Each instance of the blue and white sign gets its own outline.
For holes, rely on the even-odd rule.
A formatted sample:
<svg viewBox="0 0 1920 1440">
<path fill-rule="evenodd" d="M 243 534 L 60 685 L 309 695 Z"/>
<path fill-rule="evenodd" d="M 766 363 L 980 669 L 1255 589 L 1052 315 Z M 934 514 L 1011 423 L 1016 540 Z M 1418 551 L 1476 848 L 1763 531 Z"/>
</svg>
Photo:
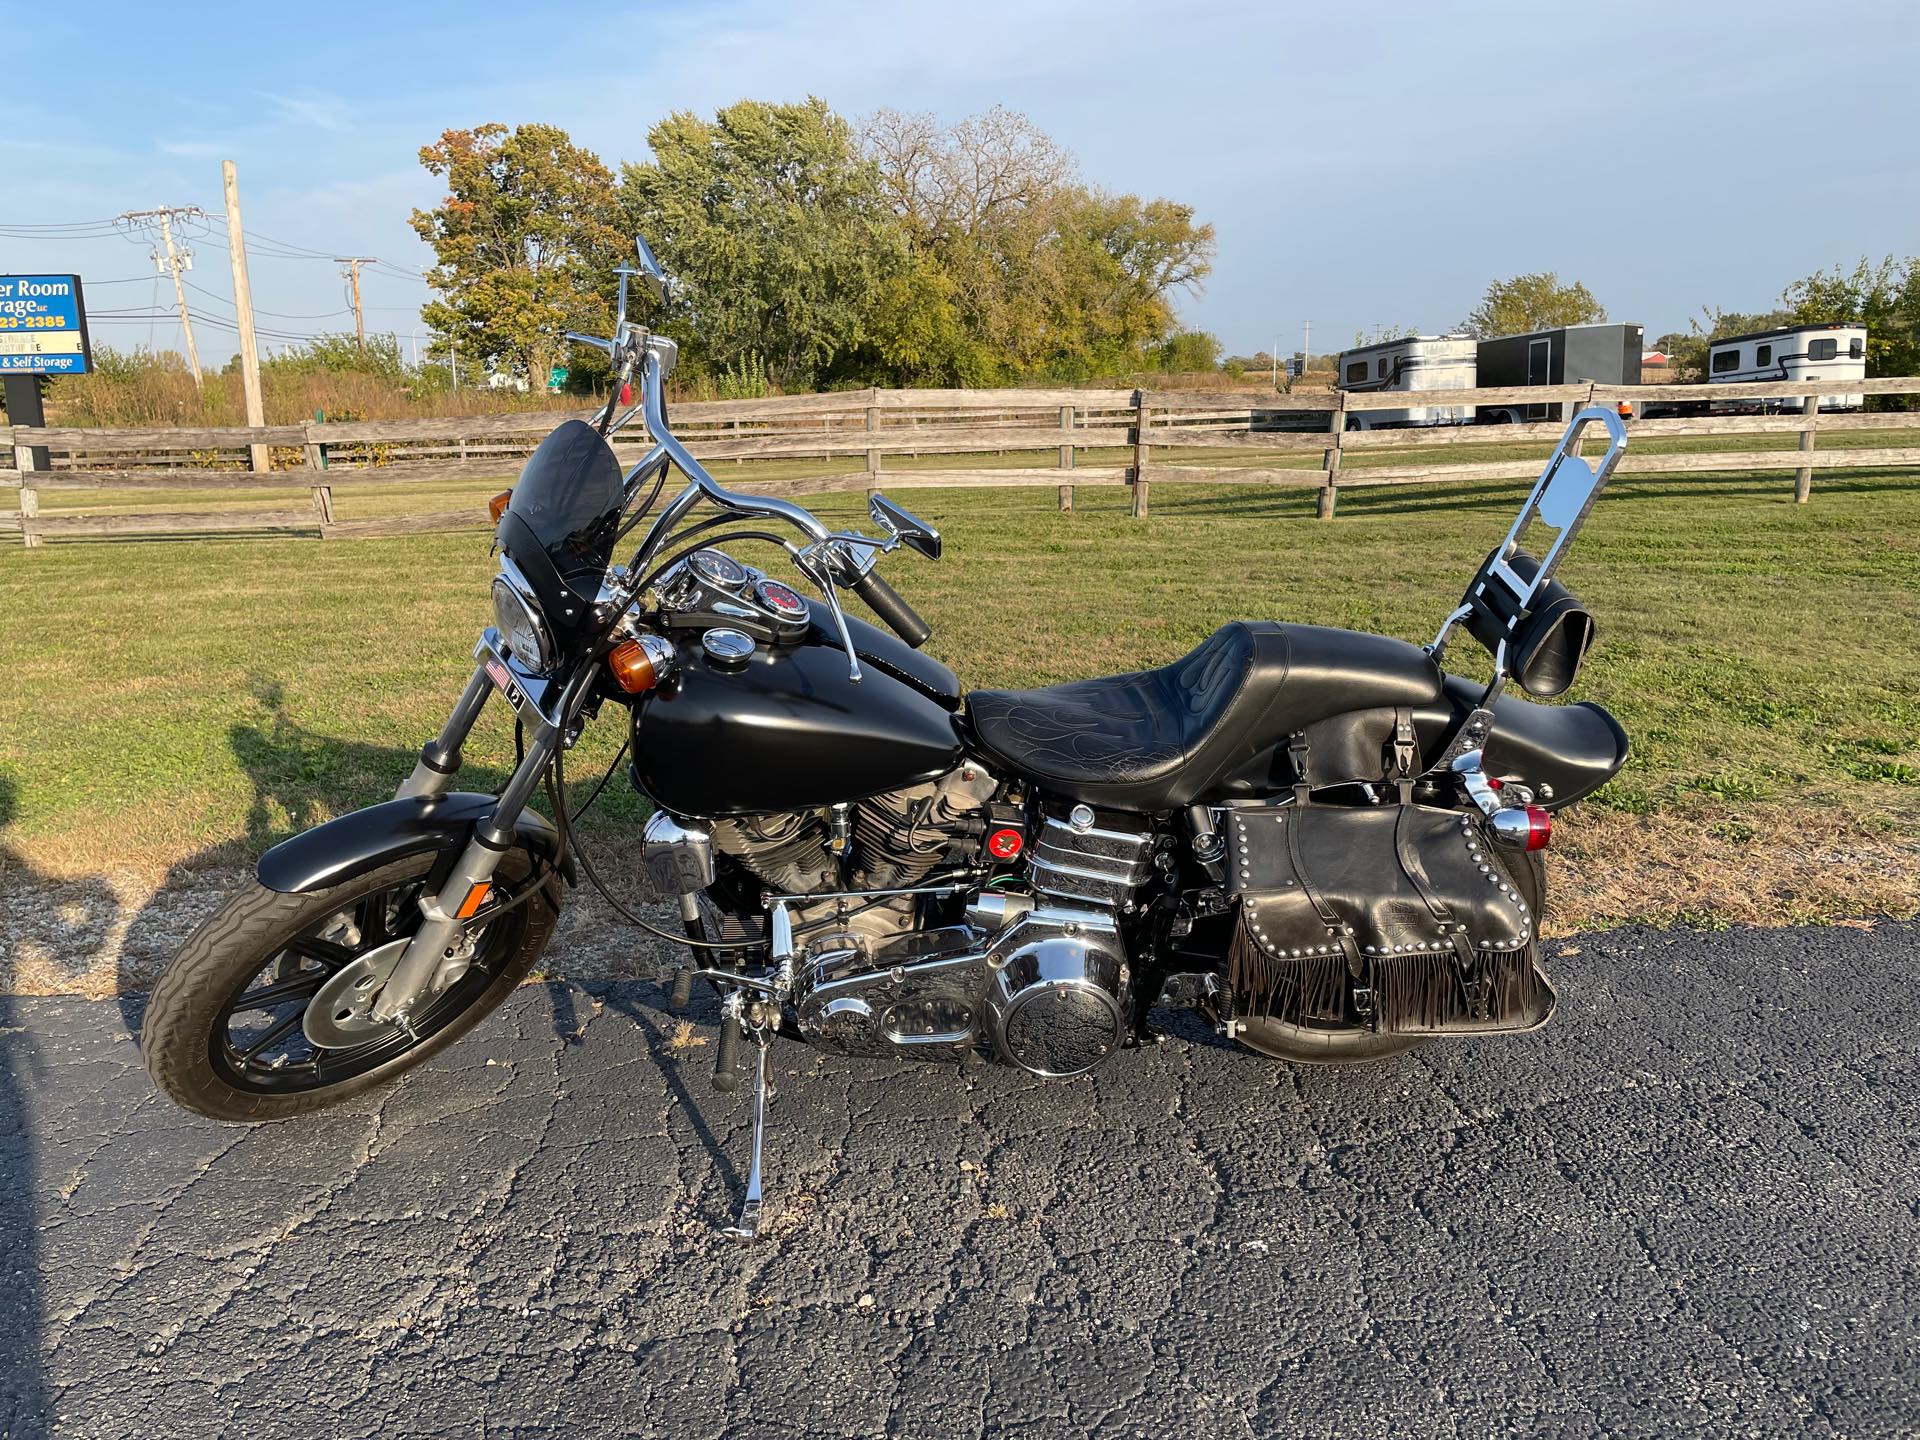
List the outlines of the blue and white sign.
<svg viewBox="0 0 1920 1440">
<path fill-rule="evenodd" d="M 90 355 L 81 280 L 75 275 L 0 276 L 0 374 L 36 374 L 73 375 L 90 373 Z"/>
</svg>

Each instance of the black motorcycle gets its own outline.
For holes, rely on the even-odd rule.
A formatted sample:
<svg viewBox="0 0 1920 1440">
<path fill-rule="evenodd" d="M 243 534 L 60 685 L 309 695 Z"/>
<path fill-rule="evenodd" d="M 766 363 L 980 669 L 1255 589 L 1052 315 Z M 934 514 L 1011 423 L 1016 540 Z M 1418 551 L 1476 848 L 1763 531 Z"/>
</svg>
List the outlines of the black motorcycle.
<svg viewBox="0 0 1920 1440">
<path fill-rule="evenodd" d="M 721 998 L 716 1086 L 735 1089 L 748 1046 L 754 1086 L 753 1160 L 736 1236 L 757 1233 L 768 1043 L 777 1031 L 839 1053 L 949 1059 L 983 1050 L 1040 1078 L 1076 1077 L 1147 1038 L 1154 1006 L 1195 1008 L 1224 1035 L 1276 1060 L 1350 1062 L 1394 1054 L 1432 1037 L 1532 1031 L 1555 1007 L 1539 944 L 1550 817 L 1618 772 L 1627 737 L 1598 705 L 1533 705 L 1570 688 L 1593 639 L 1593 620 L 1553 573 L 1627 444 L 1619 416 L 1597 407 L 1575 415 L 1517 519 L 1430 644 L 1269 620 L 1229 623 L 1184 658 L 1158 669 L 1032 690 L 962 692 L 952 671 L 918 651 L 930 629 L 874 568 L 901 547 L 937 560 L 939 534 L 882 496 L 870 501 L 876 536 L 832 530 L 796 503 L 723 489 L 672 435 L 662 397 L 677 347 L 625 318 L 631 277 L 666 300 L 668 278 L 641 241 L 611 339 L 571 335 L 609 354 L 614 395 L 593 422 L 567 421 L 537 448 L 497 515 L 499 570 L 472 680 L 394 799 L 302 833 L 263 855 L 255 879 L 195 932 L 158 984 L 143 1024 L 144 1060 L 158 1086 L 183 1106 L 225 1121 L 277 1120 L 336 1102 L 413 1067 L 472 1027 L 525 976 L 548 942 L 568 886 L 592 882 L 624 918 L 690 952 L 672 982 L 677 1006 L 703 981 Z M 642 855 L 653 892 L 678 908 L 682 934 L 654 926 L 611 895 L 563 805 L 568 748 L 608 703 L 627 711 L 631 781 L 653 804 Z M 520 760 L 497 795 L 454 790 L 462 744 L 495 691 L 514 713 Z M 1492 652 L 1490 684 L 1445 674 L 1441 659 L 1457 627 Z M 817 600 L 729 553 L 748 542 L 780 548 Z M 624 474 L 606 437 L 639 415 L 653 448 Z M 846 591 L 864 600 L 888 632 L 845 613 Z M 1593 426 L 1610 441 L 1597 465 L 1579 454 Z M 671 467 L 691 482 L 656 512 Z M 1530 525 L 1547 537 L 1537 559 L 1519 547 Z M 628 565 L 613 555 L 644 524 Z"/>
</svg>

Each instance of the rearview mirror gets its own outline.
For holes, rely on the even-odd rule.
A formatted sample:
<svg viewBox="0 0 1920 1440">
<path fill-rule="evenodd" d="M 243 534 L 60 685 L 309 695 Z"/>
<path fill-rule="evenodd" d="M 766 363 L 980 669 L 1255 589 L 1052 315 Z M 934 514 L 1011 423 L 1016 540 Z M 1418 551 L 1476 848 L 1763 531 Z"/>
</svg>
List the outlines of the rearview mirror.
<svg viewBox="0 0 1920 1440">
<path fill-rule="evenodd" d="M 670 283 L 668 275 L 643 236 L 636 235 L 634 240 L 639 272 L 646 281 L 649 289 L 658 301 L 665 303 L 669 297 Z"/>
<path fill-rule="evenodd" d="M 941 537 L 937 531 L 900 506 L 878 493 L 869 499 L 869 511 L 873 520 L 890 536 L 929 559 L 939 559 L 942 548 Z"/>
</svg>

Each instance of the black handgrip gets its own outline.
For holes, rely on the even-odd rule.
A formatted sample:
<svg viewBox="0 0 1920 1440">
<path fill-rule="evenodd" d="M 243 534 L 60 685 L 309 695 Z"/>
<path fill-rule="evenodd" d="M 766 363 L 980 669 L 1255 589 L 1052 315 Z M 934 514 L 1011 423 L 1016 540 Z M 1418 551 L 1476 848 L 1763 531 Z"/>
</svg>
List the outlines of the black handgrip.
<svg viewBox="0 0 1920 1440">
<path fill-rule="evenodd" d="M 732 1092 L 738 1089 L 741 1078 L 736 1065 L 741 1028 L 738 1018 L 722 1012 L 713 1083 L 715 1089 L 724 1092 Z"/>
<path fill-rule="evenodd" d="M 855 593 L 908 645 L 917 649 L 931 637 L 931 629 L 910 605 L 875 571 L 868 571 L 854 587 Z"/>
</svg>

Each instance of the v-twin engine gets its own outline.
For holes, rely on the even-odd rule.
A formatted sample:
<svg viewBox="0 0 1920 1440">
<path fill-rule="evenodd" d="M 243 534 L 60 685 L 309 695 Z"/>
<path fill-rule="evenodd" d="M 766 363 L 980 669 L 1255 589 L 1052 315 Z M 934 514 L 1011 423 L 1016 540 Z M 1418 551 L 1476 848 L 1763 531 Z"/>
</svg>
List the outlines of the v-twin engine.
<svg viewBox="0 0 1920 1440">
<path fill-rule="evenodd" d="M 821 1047 L 849 1054 L 898 1054 L 930 1059 L 989 1045 L 1003 1060 L 1038 1076 L 1063 1079 L 1090 1071 L 1125 1041 L 1132 1012 L 1132 976 L 1120 916 L 1148 871 L 1154 837 L 1131 818 L 1095 821 L 1091 811 L 1078 806 L 1068 818 L 1046 818 L 1026 870 L 1032 894 L 983 892 L 968 905 L 961 924 L 905 935 L 867 950 L 851 944 L 817 944 L 806 951 L 796 977 L 795 1002 L 803 1034 Z"/>
</svg>

